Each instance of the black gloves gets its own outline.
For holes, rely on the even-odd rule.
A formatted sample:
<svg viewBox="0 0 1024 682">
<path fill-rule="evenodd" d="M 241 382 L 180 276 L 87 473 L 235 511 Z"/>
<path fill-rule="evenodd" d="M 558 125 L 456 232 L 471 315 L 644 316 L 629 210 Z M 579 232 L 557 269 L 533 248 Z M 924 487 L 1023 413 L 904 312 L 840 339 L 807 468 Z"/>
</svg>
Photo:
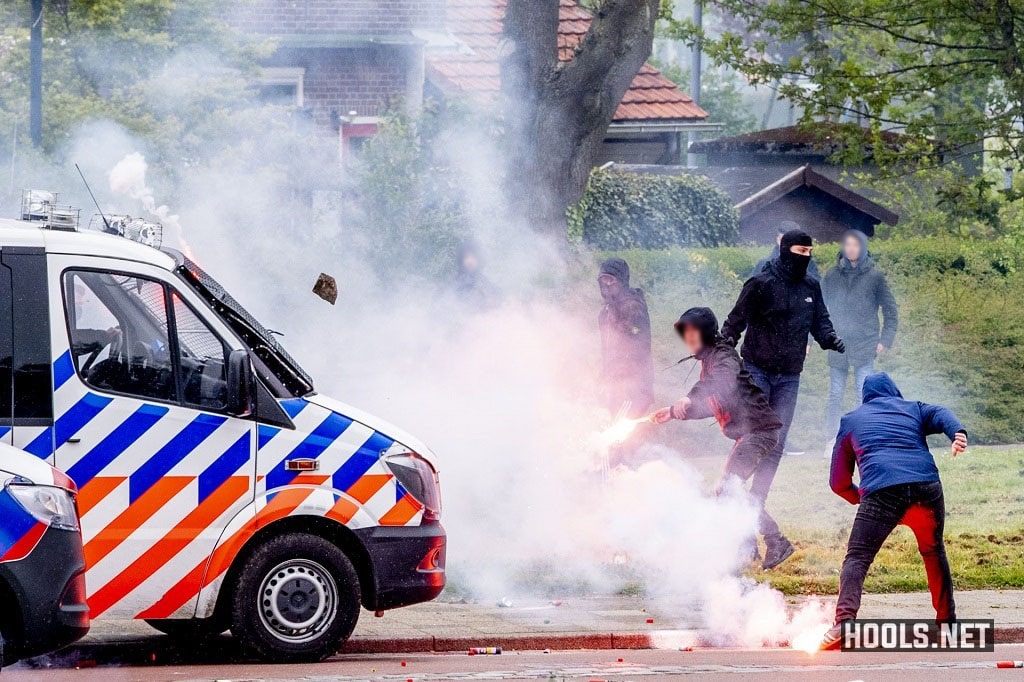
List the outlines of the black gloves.
<svg viewBox="0 0 1024 682">
<path fill-rule="evenodd" d="M 845 344 L 842 340 L 837 334 L 833 333 L 829 340 L 829 347 L 839 353 L 845 353 L 846 348 Z"/>
</svg>

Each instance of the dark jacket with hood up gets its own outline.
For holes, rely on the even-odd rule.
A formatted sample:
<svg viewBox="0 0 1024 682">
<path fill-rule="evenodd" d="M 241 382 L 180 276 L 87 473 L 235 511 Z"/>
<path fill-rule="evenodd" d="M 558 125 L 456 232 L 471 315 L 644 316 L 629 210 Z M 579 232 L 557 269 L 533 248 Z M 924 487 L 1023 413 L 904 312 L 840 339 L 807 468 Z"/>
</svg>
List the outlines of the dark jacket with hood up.
<svg viewBox="0 0 1024 682">
<path fill-rule="evenodd" d="M 868 251 L 867 237 L 859 231 L 851 230 L 845 236 L 855 236 L 861 240 L 862 255 L 857 264 L 853 264 L 840 252 L 835 266 L 828 271 L 822 281 L 822 293 L 834 327 L 846 345 L 846 353 L 829 352 L 829 364 L 833 367 L 844 369 L 866 365 L 876 357 L 876 346 L 880 343 L 887 348 L 891 347 L 895 339 L 898 323 L 898 307 L 884 276 L 877 268 Z M 883 324 L 879 324 L 879 309 L 882 313 Z"/>
<path fill-rule="evenodd" d="M 835 493 L 854 504 L 859 503 L 861 496 L 890 486 L 909 483 L 939 481 L 939 472 L 925 440 L 928 435 L 943 433 L 952 440 L 957 432 L 966 431 L 953 412 L 944 407 L 904 399 L 892 379 L 885 372 L 867 376 L 863 390 L 863 404 L 842 418 L 832 456 L 830 486 Z M 852 481 L 855 464 L 859 472 L 859 483 L 856 487 Z"/>
<path fill-rule="evenodd" d="M 686 413 L 685 419 L 699 419 L 714 417 L 727 437 L 736 440 L 753 432 L 776 431 L 782 427 L 781 422 L 771 408 L 765 395 L 756 385 L 742 363 L 734 347 L 723 341 L 717 331 L 717 320 L 709 308 L 694 308 L 686 312 L 675 325 L 680 332 L 684 325 L 692 324 L 700 330 L 704 346 L 695 356 L 702 363 L 700 377 L 687 396 L 692 402 Z"/>
<path fill-rule="evenodd" d="M 602 264 L 602 273 L 614 275 L 622 285 L 621 294 L 613 300 L 606 301 L 599 315 L 599 328 L 601 333 L 603 378 L 609 393 L 609 409 L 616 411 L 626 401 L 632 402 L 630 415 L 637 414 L 650 408 L 654 401 L 653 383 L 654 379 L 650 319 L 645 298 L 641 289 L 629 287 L 629 266 L 620 259 L 612 259 Z"/>
<path fill-rule="evenodd" d="M 746 331 L 741 351 L 743 360 L 767 372 L 782 374 L 798 374 L 803 370 L 808 333 L 825 349 L 831 349 L 839 338 L 832 326 L 822 295 L 819 283 L 809 277 L 794 281 L 782 260 L 778 258 L 770 262 L 764 272 L 751 278 L 745 283 L 734 307 L 722 327 L 722 337 L 735 346 L 742 334 Z"/>
</svg>

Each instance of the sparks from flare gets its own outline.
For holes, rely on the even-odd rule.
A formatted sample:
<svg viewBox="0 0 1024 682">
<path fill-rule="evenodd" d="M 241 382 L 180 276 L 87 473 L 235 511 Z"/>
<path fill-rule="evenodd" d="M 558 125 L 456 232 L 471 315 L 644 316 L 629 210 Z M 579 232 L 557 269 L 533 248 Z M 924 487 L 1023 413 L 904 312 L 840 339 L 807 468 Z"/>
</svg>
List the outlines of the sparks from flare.
<svg viewBox="0 0 1024 682">
<path fill-rule="evenodd" d="M 608 445 L 614 445 L 624 442 L 632 433 L 639 424 L 650 420 L 647 416 L 635 419 L 620 419 L 603 431 L 600 435 L 601 440 Z"/>
</svg>

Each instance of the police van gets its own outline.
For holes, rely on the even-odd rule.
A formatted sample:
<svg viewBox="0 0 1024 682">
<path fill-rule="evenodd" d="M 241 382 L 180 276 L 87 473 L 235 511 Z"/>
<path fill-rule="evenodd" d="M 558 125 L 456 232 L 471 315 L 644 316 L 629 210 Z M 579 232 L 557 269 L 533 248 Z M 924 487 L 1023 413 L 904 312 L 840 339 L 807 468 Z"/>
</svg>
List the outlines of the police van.
<svg viewBox="0 0 1024 682">
<path fill-rule="evenodd" d="M 159 249 L 161 225 L 125 216 L 103 216 L 95 230 L 78 228 L 77 210 L 60 206 L 54 194 L 30 190 L 23 196 L 21 220 L 0 220 L 0 351 L 13 400 L 4 405 L 2 439 L 64 471 L 78 485 L 89 604 L 91 618 L 141 618 L 165 634 L 197 636 L 231 631 L 255 655 L 273 661 L 315 661 L 334 653 L 354 629 L 361 607 L 377 612 L 435 598 L 445 583 L 445 534 L 440 522 L 440 496 L 435 455 L 424 444 L 372 415 L 317 393 L 311 378 L 268 331 L 194 261 L 174 250 Z"/>
<path fill-rule="evenodd" d="M 0 666 L 11 664 L 24 657 L 33 656 L 55 650 L 84 636 L 90 630 L 84 577 L 85 565 L 75 501 L 76 488 L 69 478 L 39 459 L 0 442 Z M 12 396 L 8 392 L 0 398 L 0 405 L 7 406 Z M 8 377 L 10 365 L 2 369 Z"/>
</svg>

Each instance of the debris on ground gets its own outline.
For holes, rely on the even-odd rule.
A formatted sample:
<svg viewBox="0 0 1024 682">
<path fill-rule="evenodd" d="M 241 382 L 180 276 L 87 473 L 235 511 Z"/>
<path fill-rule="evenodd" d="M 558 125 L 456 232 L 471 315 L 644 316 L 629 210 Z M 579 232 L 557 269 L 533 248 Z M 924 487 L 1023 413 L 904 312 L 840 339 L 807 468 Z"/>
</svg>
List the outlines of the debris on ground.
<svg viewBox="0 0 1024 682">
<path fill-rule="evenodd" d="M 513 605 L 513 601 L 508 597 L 503 597 L 498 601 L 496 605 L 500 608 L 511 608 Z"/>
<path fill-rule="evenodd" d="M 468 655 L 498 655 L 502 654 L 502 648 L 490 646 L 491 647 L 471 647 L 468 651 Z"/>
<path fill-rule="evenodd" d="M 338 290 L 335 278 L 322 272 L 317 279 L 312 290 L 314 294 L 333 305 L 335 304 L 338 298 Z"/>
</svg>

